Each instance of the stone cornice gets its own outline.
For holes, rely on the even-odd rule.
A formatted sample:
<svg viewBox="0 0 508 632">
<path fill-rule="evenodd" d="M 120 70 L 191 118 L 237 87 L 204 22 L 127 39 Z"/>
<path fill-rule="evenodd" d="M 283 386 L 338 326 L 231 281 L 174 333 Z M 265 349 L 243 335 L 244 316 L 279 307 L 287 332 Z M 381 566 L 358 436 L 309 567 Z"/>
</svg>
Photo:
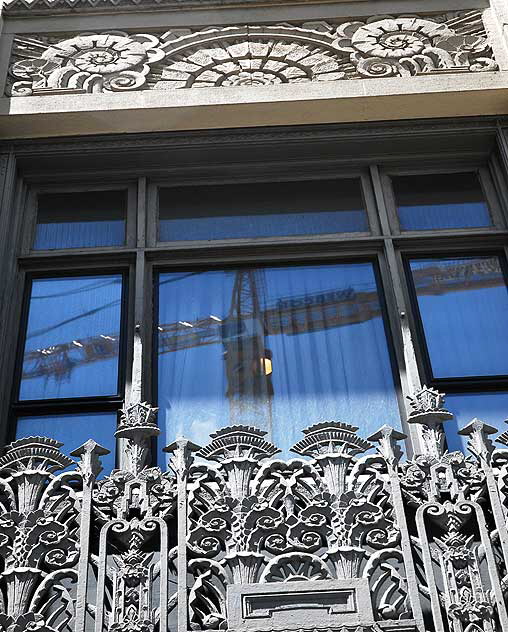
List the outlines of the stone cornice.
<svg viewBox="0 0 508 632">
<path fill-rule="evenodd" d="M 204 8 L 241 7 L 251 7 L 271 5 L 308 4 L 307 0 L 293 0 L 289 2 L 281 2 L 281 0 L 151 0 L 4 0 L 3 11 L 4 16 L 16 17 L 29 16 L 33 17 L 38 15 L 80 13 L 112 13 L 120 11 L 139 12 L 150 10 L 188 10 Z M 352 0 L 330 0 L 330 3 L 343 2 Z M 353 0 L 355 2 L 362 3 L 366 0 Z"/>
</svg>

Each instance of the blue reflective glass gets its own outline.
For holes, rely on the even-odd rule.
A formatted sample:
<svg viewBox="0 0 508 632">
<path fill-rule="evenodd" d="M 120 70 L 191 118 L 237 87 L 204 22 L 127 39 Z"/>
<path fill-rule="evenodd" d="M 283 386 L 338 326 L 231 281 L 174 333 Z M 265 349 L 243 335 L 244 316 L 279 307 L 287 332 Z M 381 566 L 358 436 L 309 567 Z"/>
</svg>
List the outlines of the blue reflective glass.
<svg viewBox="0 0 508 632">
<path fill-rule="evenodd" d="M 501 432 L 507 429 L 504 421 L 508 416 L 508 392 L 493 392 L 491 393 L 472 393 L 448 395 L 446 399 L 445 407 L 455 415 L 455 419 L 445 423 L 444 426 L 447 438 L 448 449 L 467 451 L 467 437 L 463 437 L 457 434 L 458 430 L 463 428 L 475 417 L 497 428 Z"/>
<path fill-rule="evenodd" d="M 115 441 L 114 433 L 116 429 L 116 414 L 108 413 L 92 413 L 88 414 L 73 414 L 33 417 L 22 417 L 18 418 L 16 429 L 16 439 L 34 436 L 41 436 L 56 439 L 64 444 L 60 450 L 69 457 L 71 452 L 85 443 L 88 439 L 92 439 L 105 448 L 109 449 L 111 453 L 100 458 L 104 469 L 102 475 L 112 471 L 115 466 Z"/>
<path fill-rule="evenodd" d="M 392 177 L 392 181 L 398 210 L 400 226 L 403 231 L 483 227 L 492 225 L 492 221 L 478 177 L 475 173 L 461 173 L 455 174 L 416 175 Z"/>
<path fill-rule="evenodd" d="M 178 436 L 185 436 L 202 445 L 209 441 L 209 434 L 220 427 L 240 423 L 257 426 L 267 431 L 270 439 L 285 452 L 302 437 L 301 429 L 323 420 L 338 419 L 360 426 L 363 437 L 373 432 L 383 423 L 399 426 L 400 419 L 374 268 L 369 262 L 339 265 L 161 274 L 159 278 L 158 373 L 159 424 L 162 430 L 160 445 L 166 444 Z"/>
<path fill-rule="evenodd" d="M 121 275 L 33 279 L 32 283 L 20 388 L 20 400 L 113 395 L 118 391 L 118 364 L 122 285 Z"/>
<path fill-rule="evenodd" d="M 38 198 L 37 221 L 33 249 L 37 250 L 88 247 L 119 246 L 125 244 L 126 212 L 126 194 L 122 191 L 95 191 L 91 192 L 42 194 Z"/>
<path fill-rule="evenodd" d="M 410 264 L 434 378 L 501 375 L 508 374 L 508 292 L 498 257 L 473 257 L 458 259 L 437 259 L 413 260 Z"/>
<path fill-rule="evenodd" d="M 348 232 L 368 232 L 369 226 L 362 195 L 361 182 L 356 179 L 269 183 L 163 188 L 159 190 L 159 241 L 192 240 L 209 240 L 229 238 L 305 235 Z"/>
</svg>

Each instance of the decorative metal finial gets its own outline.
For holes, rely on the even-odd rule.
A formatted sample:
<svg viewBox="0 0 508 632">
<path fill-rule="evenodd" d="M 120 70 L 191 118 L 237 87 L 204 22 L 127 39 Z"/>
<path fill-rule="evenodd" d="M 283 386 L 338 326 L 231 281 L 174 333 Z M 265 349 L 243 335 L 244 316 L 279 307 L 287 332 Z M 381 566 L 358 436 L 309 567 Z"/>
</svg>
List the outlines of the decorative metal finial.
<svg viewBox="0 0 508 632">
<path fill-rule="evenodd" d="M 421 390 L 417 391 L 412 397 L 408 397 L 412 410 L 407 419 L 408 423 L 413 424 L 419 424 L 422 429 L 423 448 L 425 453 L 437 459 L 441 458 L 444 452 L 444 434 L 442 428 L 442 423 L 453 419 L 453 414 L 448 411 L 444 408 L 444 395 L 435 390 L 424 385 Z"/>
<path fill-rule="evenodd" d="M 117 430 L 115 433 L 116 438 L 126 439 L 125 453 L 127 458 L 126 469 L 136 476 L 148 465 L 152 438 L 160 434 L 160 430 L 157 425 L 156 416 L 158 409 L 150 406 L 147 402 L 137 402 L 125 406 L 121 411 L 120 419 Z"/>
</svg>

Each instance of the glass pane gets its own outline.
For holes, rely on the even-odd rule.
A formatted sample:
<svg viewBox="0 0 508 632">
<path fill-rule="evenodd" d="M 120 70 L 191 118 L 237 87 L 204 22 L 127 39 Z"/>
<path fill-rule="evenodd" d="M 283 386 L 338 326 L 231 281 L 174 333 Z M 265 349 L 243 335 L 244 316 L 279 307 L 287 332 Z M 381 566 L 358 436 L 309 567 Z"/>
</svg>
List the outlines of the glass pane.
<svg viewBox="0 0 508 632">
<path fill-rule="evenodd" d="M 116 246 L 125 244 L 126 206 L 126 193 L 122 191 L 95 191 L 91 192 L 57 193 L 39 195 L 38 201 L 37 224 L 33 247 L 34 250 L 49 249 L 89 247 Z"/>
<path fill-rule="evenodd" d="M 455 419 L 444 424 L 449 451 L 460 450 L 467 452 L 467 438 L 457 434 L 458 430 L 463 428 L 475 417 L 499 429 L 500 433 L 508 428 L 504 422 L 508 415 L 508 392 L 495 392 L 493 393 L 474 393 L 447 395 L 444 407 L 455 415 Z"/>
<path fill-rule="evenodd" d="M 71 452 L 85 443 L 88 439 L 92 439 L 102 446 L 110 450 L 110 454 L 100 458 L 104 469 L 102 474 L 111 472 L 115 465 L 115 448 L 116 414 L 110 413 L 93 413 L 89 414 L 75 414 L 18 418 L 16 432 L 16 439 L 34 436 L 42 436 L 55 439 L 63 443 L 62 452 L 69 456 Z"/>
<path fill-rule="evenodd" d="M 414 260 L 410 263 L 434 377 L 443 378 L 452 377 L 485 376 L 508 374 L 508 293 L 498 257 L 479 257 L 475 258 Z"/>
<path fill-rule="evenodd" d="M 323 420 L 342 420 L 358 426 L 365 437 L 384 423 L 399 425 L 399 414 L 380 303 L 373 266 L 369 262 L 339 265 L 161 274 L 159 278 L 159 420 L 162 431 L 161 445 L 183 435 L 202 445 L 208 442 L 209 434 L 220 427 L 241 423 L 266 429 L 271 440 L 286 453 L 291 445 L 302 438 L 301 429 Z"/>
<path fill-rule="evenodd" d="M 272 183 L 260 183 L 191 187 L 163 188 L 159 190 L 159 241 L 192 240 L 210 240 L 228 238 L 304 235 L 347 232 L 368 231 L 369 227 L 363 199 L 360 180 L 356 179 Z"/>
<path fill-rule="evenodd" d="M 484 227 L 493 225 L 477 174 L 473 173 L 463 173 L 459 174 L 442 174 L 401 176 L 391 177 L 397 204 L 401 230 L 407 231 L 418 230 Z"/>
<path fill-rule="evenodd" d="M 113 395 L 118 392 L 118 362 L 121 309 L 122 279 L 120 275 L 36 279 L 32 282 L 20 393 L 20 400 Z"/>
</svg>

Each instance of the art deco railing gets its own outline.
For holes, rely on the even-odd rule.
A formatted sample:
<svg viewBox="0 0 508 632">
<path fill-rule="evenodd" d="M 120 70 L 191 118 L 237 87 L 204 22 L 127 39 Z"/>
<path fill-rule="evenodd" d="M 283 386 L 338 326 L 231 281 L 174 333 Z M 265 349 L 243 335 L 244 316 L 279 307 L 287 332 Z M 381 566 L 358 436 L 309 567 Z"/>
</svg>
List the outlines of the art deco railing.
<svg viewBox="0 0 508 632">
<path fill-rule="evenodd" d="M 0 629 L 10 632 L 63 632 L 106 631 L 139 632 L 203 630 L 294 630 L 383 631 L 489 632 L 508 629 L 506 600 L 508 559 L 508 449 L 495 449 L 489 437 L 496 430 L 476 418 L 459 432 L 466 437 L 471 455 L 444 451 L 442 425 L 451 417 L 437 392 L 425 388 L 413 398 L 409 423 L 419 424 L 424 450 L 412 459 L 404 459 L 399 445 L 406 436 L 387 425 L 366 440 L 357 436 L 357 428 L 341 422 L 322 422 L 308 428 L 292 450 L 301 458 L 278 460 L 276 449 L 256 427 L 235 426 L 216 431 L 203 449 L 182 438 L 167 448 L 171 455 L 169 472 L 148 466 L 151 442 L 158 433 L 154 409 L 143 403 L 130 404 L 123 412 L 117 433 L 125 451 L 126 467 L 100 479 L 100 457 L 107 452 L 92 440 L 72 452 L 77 464 L 61 452 L 55 439 L 36 437 L 19 440 L 7 446 L 0 460 L 0 514 L 1 600 Z M 497 441 L 508 446 L 506 432 Z"/>
</svg>

